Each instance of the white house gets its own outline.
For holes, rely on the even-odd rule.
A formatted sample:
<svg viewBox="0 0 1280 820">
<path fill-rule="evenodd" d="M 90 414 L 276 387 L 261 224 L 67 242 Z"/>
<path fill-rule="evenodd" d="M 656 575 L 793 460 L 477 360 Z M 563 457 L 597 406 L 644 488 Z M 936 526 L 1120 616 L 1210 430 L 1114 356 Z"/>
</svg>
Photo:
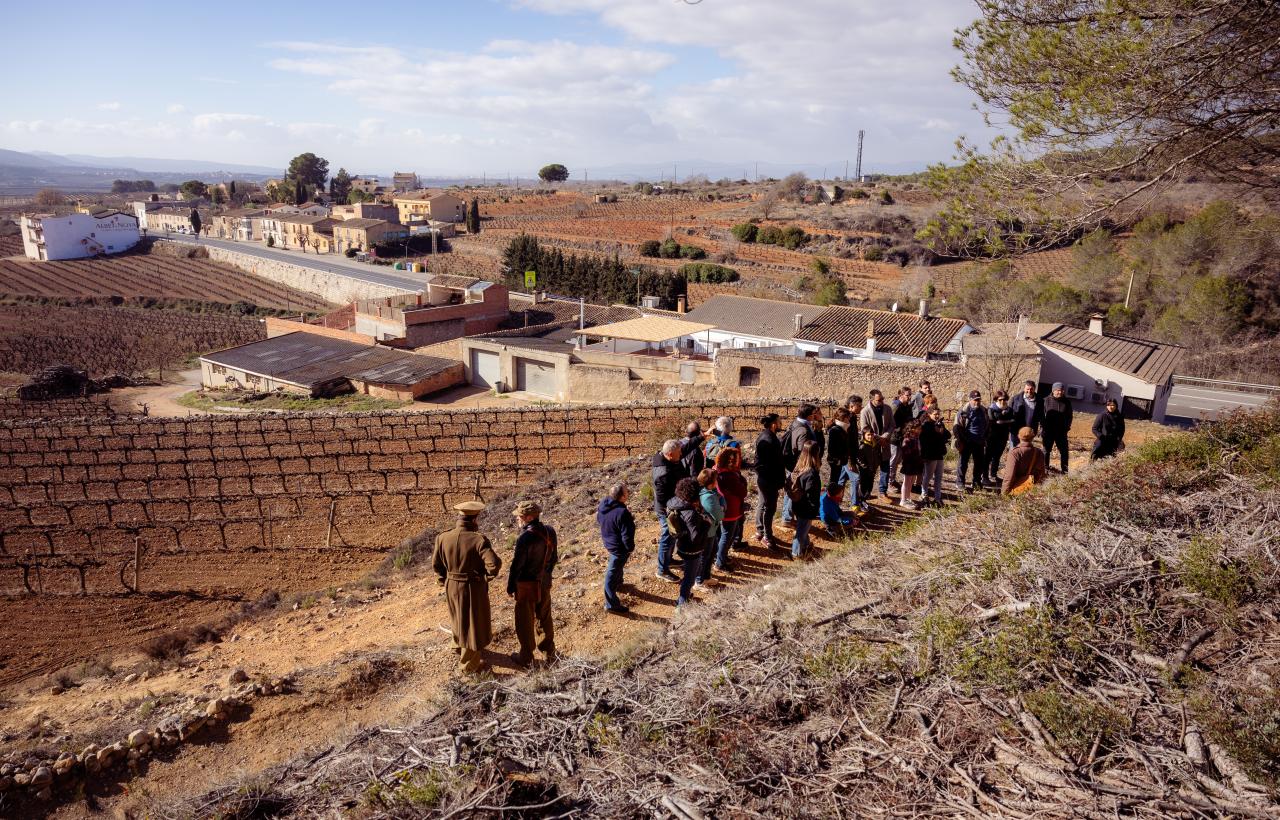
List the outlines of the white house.
<svg viewBox="0 0 1280 820">
<path fill-rule="evenodd" d="M 1087 329 L 1060 325 L 1044 333 L 1036 340 L 1042 351 L 1041 382 L 1049 384 L 1061 382 L 1070 397 L 1097 410 L 1110 398 L 1116 399 L 1128 416 L 1148 417 L 1157 422 L 1164 420 L 1172 384 L 1172 377 L 1186 352 L 1183 346 L 1133 337 L 1104 333 L 1103 316 L 1094 314 Z"/>
<path fill-rule="evenodd" d="M 679 317 L 690 321 L 713 326 L 710 331 L 685 340 L 685 345 L 698 353 L 710 355 L 723 348 L 758 348 L 790 346 L 797 334 L 823 314 L 827 309 L 819 306 L 731 295 L 716 295 Z"/>
<path fill-rule="evenodd" d="M 138 218 L 115 210 L 96 214 L 42 215 L 24 216 L 20 224 L 25 254 L 34 260 L 59 260 L 85 258 L 123 252 L 137 244 L 140 237 Z"/>
</svg>

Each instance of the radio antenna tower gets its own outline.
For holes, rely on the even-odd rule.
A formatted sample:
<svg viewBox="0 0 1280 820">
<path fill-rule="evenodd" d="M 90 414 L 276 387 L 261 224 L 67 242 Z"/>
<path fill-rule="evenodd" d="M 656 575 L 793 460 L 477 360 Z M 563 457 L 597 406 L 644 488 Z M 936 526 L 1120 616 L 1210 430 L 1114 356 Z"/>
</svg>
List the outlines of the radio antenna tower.
<svg viewBox="0 0 1280 820">
<path fill-rule="evenodd" d="M 858 132 L 858 142 L 857 155 L 855 169 L 855 181 L 861 182 L 862 178 L 862 174 L 861 170 L 862 162 L 864 131 L 860 129 Z"/>
</svg>

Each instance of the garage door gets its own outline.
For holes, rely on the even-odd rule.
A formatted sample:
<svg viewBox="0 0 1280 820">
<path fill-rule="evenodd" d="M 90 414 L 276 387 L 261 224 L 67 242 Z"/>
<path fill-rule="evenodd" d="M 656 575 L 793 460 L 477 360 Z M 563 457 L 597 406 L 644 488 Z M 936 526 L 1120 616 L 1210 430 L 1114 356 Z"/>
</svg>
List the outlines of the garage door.
<svg viewBox="0 0 1280 820">
<path fill-rule="evenodd" d="M 501 378 L 500 358 L 499 353 L 475 349 L 471 353 L 471 383 L 476 386 L 485 387 L 493 387 Z"/>
<path fill-rule="evenodd" d="M 517 389 L 550 398 L 556 398 L 555 366 L 552 364 L 517 358 L 515 362 L 516 371 Z"/>
</svg>

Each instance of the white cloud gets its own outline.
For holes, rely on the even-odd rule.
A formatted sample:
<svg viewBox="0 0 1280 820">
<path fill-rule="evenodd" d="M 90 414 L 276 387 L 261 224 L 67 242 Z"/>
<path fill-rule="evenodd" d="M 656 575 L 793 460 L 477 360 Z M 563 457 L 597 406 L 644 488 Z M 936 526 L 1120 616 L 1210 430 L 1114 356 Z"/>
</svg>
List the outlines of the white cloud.
<svg viewBox="0 0 1280 820">
<path fill-rule="evenodd" d="M 122 104 L 117 101 L 101 102 L 96 106 L 99 110 L 110 111 L 117 111 L 122 108 Z"/>
<path fill-rule="evenodd" d="M 184 113 L 188 110 L 184 104 L 174 103 L 167 106 L 166 111 L 171 114 L 179 114 Z"/>
</svg>

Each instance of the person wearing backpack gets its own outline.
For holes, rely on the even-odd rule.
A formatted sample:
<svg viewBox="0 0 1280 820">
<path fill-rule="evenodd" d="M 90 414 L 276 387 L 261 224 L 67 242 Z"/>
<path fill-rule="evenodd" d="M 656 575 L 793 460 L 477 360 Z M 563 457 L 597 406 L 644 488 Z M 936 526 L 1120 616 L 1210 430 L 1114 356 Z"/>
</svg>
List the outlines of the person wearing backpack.
<svg viewBox="0 0 1280 820">
<path fill-rule="evenodd" d="M 763 546 L 774 548 L 773 520 L 778 508 L 778 495 L 785 485 L 786 473 L 783 463 L 781 444 L 777 435 L 781 424 L 779 416 L 774 412 L 760 418 L 761 430 L 755 444 L 755 467 L 758 501 L 755 517 L 756 538 Z"/>
<path fill-rule="evenodd" d="M 729 417 L 723 416 L 716 419 L 713 434 L 706 438 L 704 449 L 704 466 L 708 468 L 714 467 L 718 455 L 724 448 L 740 448 L 740 443 L 733 437 L 732 432 L 733 420 Z M 697 473 L 691 471 L 691 476 L 696 477 Z"/>
<path fill-rule="evenodd" d="M 516 541 L 507 588 L 508 595 L 515 599 L 515 629 L 521 650 L 510 657 L 519 667 L 526 667 L 534 660 L 535 636 L 542 636 L 536 647 L 545 654 L 547 663 L 553 663 L 557 657 L 551 608 L 552 572 L 558 560 L 556 531 L 540 521 L 541 506 L 531 501 L 519 502 L 514 511 L 520 530 Z"/>
<path fill-rule="evenodd" d="M 674 536 L 676 552 L 684 559 L 684 566 L 676 606 L 681 606 L 691 600 L 693 587 L 698 575 L 702 558 L 711 533 L 712 521 L 701 505 L 700 496 L 701 489 L 696 479 L 684 478 L 677 483 L 674 496 L 667 504 L 667 524 Z"/>
<path fill-rule="evenodd" d="M 695 587 L 702 587 L 712 576 L 712 566 L 718 546 L 723 539 L 724 519 L 726 511 L 726 501 L 717 489 L 717 471 L 711 468 L 705 468 L 699 474 L 696 479 L 700 487 L 699 501 L 703 509 L 711 519 L 712 523 L 695 580 Z"/>
<path fill-rule="evenodd" d="M 748 483 L 741 473 L 741 449 L 732 447 L 721 450 L 717 456 L 714 469 L 715 483 L 714 488 L 724 501 L 723 521 L 714 558 L 716 568 L 728 572 L 733 570 L 729 551 L 738 545 L 741 538 L 745 512 Z M 710 572 L 709 566 L 706 573 L 709 578 Z"/>
<path fill-rule="evenodd" d="M 823 444 L 819 434 L 823 420 L 822 411 L 815 405 L 807 403 L 801 406 L 782 441 L 782 449 L 783 463 L 789 477 L 794 471 L 805 444 L 813 442 L 820 460 L 823 452 Z M 783 498 L 782 521 L 784 525 L 791 526 L 794 522 L 795 517 L 792 510 L 792 499 L 789 493 Z"/>
<path fill-rule="evenodd" d="M 958 493 L 963 495 L 965 490 L 965 476 L 972 463 L 972 491 L 978 491 L 982 486 L 982 474 L 985 464 L 985 446 L 990 422 L 986 408 L 982 406 L 980 391 L 971 390 L 968 404 L 958 412 L 953 432 L 960 454 L 960 461 L 957 469 L 956 484 Z"/>
<path fill-rule="evenodd" d="M 791 552 L 793 559 L 799 558 L 810 549 L 809 533 L 814 519 L 820 516 L 821 476 L 821 455 L 814 442 L 809 441 L 804 443 L 791 478 L 788 495 L 792 502 L 795 519 L 795 532 Z"/>
</svg>

